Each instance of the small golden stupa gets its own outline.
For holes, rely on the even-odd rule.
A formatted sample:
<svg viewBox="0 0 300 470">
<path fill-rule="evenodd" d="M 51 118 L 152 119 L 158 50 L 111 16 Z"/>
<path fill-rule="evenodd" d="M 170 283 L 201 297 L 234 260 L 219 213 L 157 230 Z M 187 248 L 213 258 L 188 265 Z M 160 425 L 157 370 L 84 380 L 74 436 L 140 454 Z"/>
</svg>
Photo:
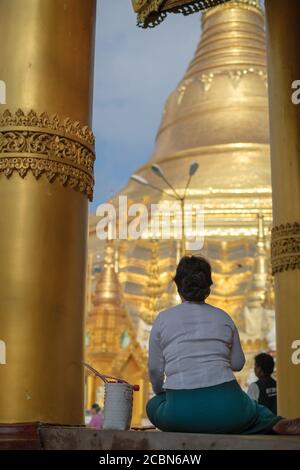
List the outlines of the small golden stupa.
<svg viewBox="0 0 300 470">
<path fill-rule="evenodd" d="M 212 262 L 214 286 L 208 302 L 227 311 L 238 325 L 248 360 L 247 366 L 238 379 L 245 386 L 250 376 L 253 354 L 269 348 L 268 335 L 272 327 L 273 304 L 265 308 L 266 298 L 270 298 L 269 265 L 269 233 L 272 219 L 267 81 L 264 14 L 259 1 L 230 1 L 202 13 L 202 35 L 194 56 L 182 80 L 167 100 L 152 156 L 136 173 L 149 182 L 149 186 L 142 186 L 133 180 L 110 201 L 117 206 L 119 195 L 127 196 L 129 206 L 135 203 L 151 204 L 169 200 L 170 188 L 150 170 L 153 164 L 158 164 L 180 197 L 184 194 L 190 163 L 197 162 L 199 167 L 186 194 L 187 203 L 204 205 L 205 240 L 201 253 Z M 120 240 L 118 244 L 119 276 L 127 309 L 133 322 L 139 344 L 146 351 L 151 324 L 159 311 L 177 302 L 178 298 L 172 280 L 180 252 L 177 240 L 163 240 L 149 237 L 141 240 Z M 95 261 L 95 254 L 103 256 L 103 243 L 96 239 L 97 216 L 90 216 L 90 255 Z M 152 183 L 164 190 L 163 194 L 151 188 Z M 267 314 L 270 320 L 267 327 L 261 328 Z"/>
<path fill-rule="evenodd" d="M 140 390 L 135 393 L 132 425 L 139 425 L 144 417 L 144 404 L 148 397 L 149 391 L 145 354 L 136 339 L 136 331 L 124 304 L 122 292 L 115 265 L 114 241 L 107 241 L 105 249 L 105 256 L 103 269 L 96 277 L 95 289 L 92 299 L 92 306 L 86 320 L 86 362 L 100 373 L 123 379 L 134 385 L 139 385 Z M 104 386 L 100 379 L 89 373 L 86 378 L 86 405 L 88 409 L 96 401 L 103 407 L 104 395 Z"/>
</svg>

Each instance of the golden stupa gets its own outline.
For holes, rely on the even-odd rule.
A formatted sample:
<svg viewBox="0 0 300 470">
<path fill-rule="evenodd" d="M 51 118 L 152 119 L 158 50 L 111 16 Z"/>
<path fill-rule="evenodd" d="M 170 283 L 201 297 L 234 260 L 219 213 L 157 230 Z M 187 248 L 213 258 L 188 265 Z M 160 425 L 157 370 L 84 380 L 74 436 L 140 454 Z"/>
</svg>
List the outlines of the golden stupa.
<svg viewBox="0 0 300 470">
<path fill-rule="evenodd" d="M 105 375 L 121 378 L 135 385 L 139 385 L 139 391 L 135 393 L 132 425 L 140 425 L 145 413 L 144 406 L 149 394 L 149 386 L 147 374 L 145 354 L 136 339 L 136 332 L 123 300 L 122 290 L 118 278 L 114 245 L 114 241 L 108 241 L 105 246 L 105 252 L 103 268 L 97 278 L 92 299 L 92 306 L 87 315 L 85 343 L 86 347 L 86 360 L 90 366 Z M 90 372 L 86 375 L 86 407 L 90 408 L 93 403 L 97 402 L 103 407 L 104 401 L 104 383 Z"/>
<path fill-rule="evenodd" d="M 230 1 L 202 13 L 202 35 L 195 54 L 182 80 L 167 100 L 158 132 L 154 151 L 149 161 L 138 169 L 137 174 L 149 182 L 150 186 L 142 186 L 131 180 L 126 187 L 110 201 L 117 206 L 119 195 L 127 196 L 129 206 L 135 203 L 151 204 L 169 200 L 170 188 L 150 170 L 153 164 L 158 164 L 179 195 L 184 193 L 190 164 L 197 161 L 199 169 L 192 179 L 187 194 L 187 202 L 204 205 L 205 240 L 201 253 L 210 259 L 214 274 L 214 283 L 210 303 L 226 310 L 233 318 L 240 330 L 241 339 L 248 358 L 247 365 L 238 380 L 245 386 L 249 380 L 253 355 L 262 350 L 268 350 L 274 322 L 274 306 L 267 300 L 272 299 L 269 271 L 270 245 L 269 234 L 272 218 L 266 55 L 264 14 L 259 1 Z M 150 239 L 120 240 L 117 247 L 119 267 L 119 277 L 127 309 L 134 324 L 139 344 L 146 351 L 151 323 L 159 311 L 179 301 L 171 280 L 180 254 L 177 240 Z M 90 280 L 94 267 L 100 265 L 103 254 L 103 244 L 96 236 L 97 217 L 93 215 L 90 219 Z M 151 184 L 161 187 L 166 193 L 161 193 L 152 189 Z"/>
</svg>

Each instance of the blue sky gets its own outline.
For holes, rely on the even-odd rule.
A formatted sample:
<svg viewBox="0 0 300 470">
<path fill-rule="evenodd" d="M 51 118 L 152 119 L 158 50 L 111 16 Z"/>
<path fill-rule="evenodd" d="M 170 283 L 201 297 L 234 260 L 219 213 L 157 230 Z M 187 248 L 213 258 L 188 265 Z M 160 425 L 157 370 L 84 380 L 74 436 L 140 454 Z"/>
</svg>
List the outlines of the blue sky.
<svg viewBox="0 0 300 470">
<path fill-rule="evenodd" d="M 98 0 L 95 67 L 93 127 L 96 137 L 97 162 L 95 167 L 96 183 L 94 201 L 90 207 L 90 212 L 95 212 L 97 206 L 108 199 L 126 184 L 130 175 L 143 163 L 148 159 L 152 151 L 164 104 L 168 95 L 177 85 L 191 59 L 199 38 L 200 30 L 200 22 L 198 13 L 187 17 L 171 14 L 158 28 L 146 30 L 136 27 L 136 19 L 131 7 L 131 0 Z"/>
</svg>

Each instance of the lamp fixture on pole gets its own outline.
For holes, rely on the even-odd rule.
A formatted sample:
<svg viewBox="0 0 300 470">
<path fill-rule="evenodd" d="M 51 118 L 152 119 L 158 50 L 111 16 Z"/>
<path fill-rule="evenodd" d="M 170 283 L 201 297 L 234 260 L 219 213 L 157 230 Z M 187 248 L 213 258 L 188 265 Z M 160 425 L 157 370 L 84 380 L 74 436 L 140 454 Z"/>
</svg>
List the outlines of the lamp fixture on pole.
<svg viewBox="0 0 300 470">
<path fill-rule="evenodd" d="M 171 190 L 171 192 L 168 192 L 161 188 L 150 183 L 147 179 L 142 176 L 134 173 L 131 177 L 132 180 L 138 183 L 152 188 L 175 199 L 180 202 L 181 206 L 182 222 L 182 235 L 181 252 L 181 256 L 184 255 L 186 248 L 185 218 L 184 209 L 187 192 L 190 186 L 191 180 L 198 170 L 199 166 L 198 162 L 192 162 L 189 167 L 188 177 L 186 185 L 182 196 L 180 195 L 168 179 L 165 174 L 161 167 L 157 164 L 153 164 L 151 167 L 152 172 L 157 176 L 163 180 Z"/>
</svg>

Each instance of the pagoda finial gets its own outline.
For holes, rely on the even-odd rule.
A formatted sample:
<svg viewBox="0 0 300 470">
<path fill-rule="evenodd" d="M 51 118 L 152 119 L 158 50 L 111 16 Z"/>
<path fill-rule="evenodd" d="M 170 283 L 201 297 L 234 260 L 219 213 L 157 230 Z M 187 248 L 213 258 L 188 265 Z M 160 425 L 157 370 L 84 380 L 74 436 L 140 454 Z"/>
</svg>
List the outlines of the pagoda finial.
<svg viewBox="0 0 300 470">
<path fill-rule="evenodd" d="M 268 253 L 266 247 L 266 243 L 264 231 L 264 216 L 260 211 L 257 215 L 258 222 L 257 237 L 256 250 L 256 254 L 254 260 L 253 274 L 251 286 L 250 291 L 248 298 L 248 306 L 254 308 L 261 307 L 265 299 L 266 286 L 268 275 Z"/>
<path fill-rule="evenodd" d="M 114 270 L 114 245 L 112 240 L 108 240 L 107 239 L 105 248 L 104 265 L 104 269 L 110 268 L 109 269 L 113 268 Z"/>
<path fill-rule="evenodd" d="M 254 262 L 254 286 L 260 288 L 264 288 L 268 271 L 267 261 L 268 257 L 267 253 L 265 236 L 264 231 L 264 216 L 260 211 L 257 215 L 258 223 L 257 233 L 256 254 Z"/>
<path fill-rule="evenodd" d="M 148 268 L 149 276 L 148 281 L 146 285 L 145 292 L 147 296 L 147 300 L 146 304 L 145 313 L 141 315 L 146 322 L 152 324 L 159 310 L 161 293 L 160 275 L 158 262 L 159 256 L 159 244 L 157 239 L 153 239 L 151 245 L 151 255 L 150 262 Z"/>
<path fill-rule="evenodd" d="M 113 302 L 120 303 L 121 299 L 121 287 L 119 282 L 118 275 L 115 268 L 115 255 L 114 240 L 107 239 L 105 247 L 105 253 L 104 257 L 103 270 L 100 272 L 96 286 L 94 298 L 94 306 L 104 302 Z"/>
<path fill-rule="evenodd" d="M 257 215 L 258 222 L 257 239 L 257 254 L 265 254 L 266 252 L 265 242 L 264 225 L 264 217 L 262 213 L 260 211 Z"/>
</svg>

